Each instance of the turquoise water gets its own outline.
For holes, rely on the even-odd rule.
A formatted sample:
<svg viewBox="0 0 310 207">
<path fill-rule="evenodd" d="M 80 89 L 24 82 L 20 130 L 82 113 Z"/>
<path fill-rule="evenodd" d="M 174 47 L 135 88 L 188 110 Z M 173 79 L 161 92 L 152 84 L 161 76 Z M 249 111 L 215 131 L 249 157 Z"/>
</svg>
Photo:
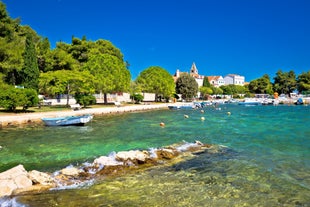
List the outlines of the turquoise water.
<svg viewBox="0 0 310 207">
<path fill-rule="evenodd" d="M 114 151 L 137 149 L 145 149 L 164 146 L 183 141 L 192 142 L 196 140 L 206 143 L 224 145 L 229 148 L 225 153 L 217 154 L 203 153 L 190 160 L 175 165 L 152 168 L 146 171 L 110 179 L 104 179 L 91 185 L 76 189 L 64 190 L 57 190 L 29 196 L 21 196 L 16 199 L 22 205 L 34 207 L 39 206 L 310 206 L 310 106 L 260 106 L 250 107 L 234 105 L 220 105 L 220 110 L 213 107 L 205 108 L 203 113 L 199 110 L 161 110 L 96 117 L 92 123 L 83 127 L 56 127 L 32 126 L 20 128 L 8 128 L 0 130 L 0 172 L 22 163 L 27 170 L 36 170 L 53 172 L 71 164 L 78 165 L 87 161 L 92 161 L 100 155 L 107 155 Z M 160 127 L 159 122 L 164 122 L 166 127 Z M 190 118 L 184 118 L 185 113 Z M 204 122 L 201 117 L 205 118 Z"/>
</svg>

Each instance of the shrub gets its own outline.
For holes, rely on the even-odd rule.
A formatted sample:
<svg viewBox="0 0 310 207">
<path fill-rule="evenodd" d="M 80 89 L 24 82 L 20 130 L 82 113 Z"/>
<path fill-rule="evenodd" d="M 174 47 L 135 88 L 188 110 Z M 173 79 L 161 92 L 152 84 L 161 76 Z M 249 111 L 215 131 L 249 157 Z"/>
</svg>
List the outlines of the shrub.
<svg viewBox="0 0 310 207">
<path fill-rule="evenodd" d="M 77 94 L 76 93 L 75 98 L 78 104 L 79 103 L 81 105 L 83 105 L 83 107 L 87 107 L 85 106 L 96 104 L 96 99 L 93 95 L 87 94 Z"/>
<path fill-rule="evenodd" d="M 144 98 L 142 94 L 139 94 L 137 93 L 131 96 L 131 97 L 135 102 L 136 103 L 141 103 L 139 102 L 143 101 Z"/>
<path fill-rule="evenodd" d="M 18 107 L 22 107 L 25 111 L 29 106 L 33 106 L 37 104 L 38 104 L 39 101 L 37 92 L 33 89 L 23 89 L 11 87 L 7 87 L 5 90 L 1 89 L 0 92 L 0 106 L 10 111 L 16 111 L 17 106 Z"/>
</svg>

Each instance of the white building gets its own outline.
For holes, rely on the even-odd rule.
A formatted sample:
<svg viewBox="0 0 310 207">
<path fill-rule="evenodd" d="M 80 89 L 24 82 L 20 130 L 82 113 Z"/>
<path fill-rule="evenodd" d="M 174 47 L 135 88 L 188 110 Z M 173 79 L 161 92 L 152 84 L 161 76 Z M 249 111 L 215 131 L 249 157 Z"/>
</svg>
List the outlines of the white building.
<svg viewBox="0 0 310 207">
<path fill-rule="evenodd" d="M 215 87 L 219 87 L 226 84 L 225 83 L 225 82 L 223 77 L 221 76 L 208 76 L 208 79 L 209 83 Z"/>
<path fill-rule="evenodd" d="M 203 75 L 199 75 L 198 70 L 195 64 L 196 63 L 193 63 L 190 70 L 190 76 L 194 77 L 198 85 L 198 87 L 204 86 L 203 85 L 203 81 L 204 77 Z M 177 69 L 175 75 L 173 76 L 175 83 L 178 77 L 179 78 L 182 73 L 186 73 L 189 74 L 186 72 L 180 72 L 179 69 Z"/>
<path fill-rule="evenodd" d="M 245 77 L 243 76 L 238 75 L 234 74 L 229 74 L 224 77 L 225 85 L 231 85 L 229 84 L 240 85 L 244 85 L 245 81 Z"/>
</svg>

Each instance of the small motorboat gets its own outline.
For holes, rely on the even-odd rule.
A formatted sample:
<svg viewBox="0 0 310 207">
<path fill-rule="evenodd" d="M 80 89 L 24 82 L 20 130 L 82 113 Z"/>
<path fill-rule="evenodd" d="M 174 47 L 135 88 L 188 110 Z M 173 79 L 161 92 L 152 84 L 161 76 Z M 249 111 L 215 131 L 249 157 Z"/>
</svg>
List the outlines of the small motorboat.
<svg viewBox="0 0 310 207">
<path fill-rule="evenodd" d="M 42 121 L 46 124 L 44 125 L 51 126 L 67 126 L 71 125 L 82 126 L 89 122 L 93 119 L 93 116 L 89 114 L 86 115 L 76 116 L 54 117 L 56 118 L 42 118 Z"/>
<path fill-rule="evenodd" d="M 238 103 L 238 105 L 251 106 L 263 105 L 261 104 L 263 103 L 259 100 L 253 99 L 246 99 L 243 101 Z"/>
<path fill-rule="evenodd" d="M 174 110 L 178 110 L 182 109 L 185 110 L 194 109 L 195 107 L 195 105 L 191 105 L 193 104 L 189 105 L 172 105 L 168 106 L 169 109 Z"/>
</svg>

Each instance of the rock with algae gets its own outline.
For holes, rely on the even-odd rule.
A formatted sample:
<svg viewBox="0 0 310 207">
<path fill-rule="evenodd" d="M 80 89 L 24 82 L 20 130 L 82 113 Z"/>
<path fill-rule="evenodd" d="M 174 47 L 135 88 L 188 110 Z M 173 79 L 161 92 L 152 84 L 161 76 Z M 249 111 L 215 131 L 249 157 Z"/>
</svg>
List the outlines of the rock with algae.
<svg viewBox="0 0 310 207">
<path fill-rule="evenodd" d="M 52 188 L 60 188 L 66 186 L 82 184 L 83 182 L 98 178 L 103 175 L 107 175 L 116 176 L 126 172 L 133 171 L 175 160 L 181 161 L 180 157 L 192 156 L 196 153 L 201 153 L 207 151 L 213 153 L 217 150 L 212 150 L 213 146 L 214 145 L 204 144 L 199 141 L 192 143 L 185 142 L 157 149 L 153 149 L 150 151 L 142 150 L 137 150 L 123 151 L 116 153 L 112 156 L 102 156 L 96 159 L 90 164 L 78 167 L 70 166 L 60 170 L 53 174 L 45 173 L 33 170 L 34 171 L 27 172 L 21 164 L 7 171 L 0 174 L 0 197 L 19 194 L 23 194 L 48 190 Z"/>
</svg>

